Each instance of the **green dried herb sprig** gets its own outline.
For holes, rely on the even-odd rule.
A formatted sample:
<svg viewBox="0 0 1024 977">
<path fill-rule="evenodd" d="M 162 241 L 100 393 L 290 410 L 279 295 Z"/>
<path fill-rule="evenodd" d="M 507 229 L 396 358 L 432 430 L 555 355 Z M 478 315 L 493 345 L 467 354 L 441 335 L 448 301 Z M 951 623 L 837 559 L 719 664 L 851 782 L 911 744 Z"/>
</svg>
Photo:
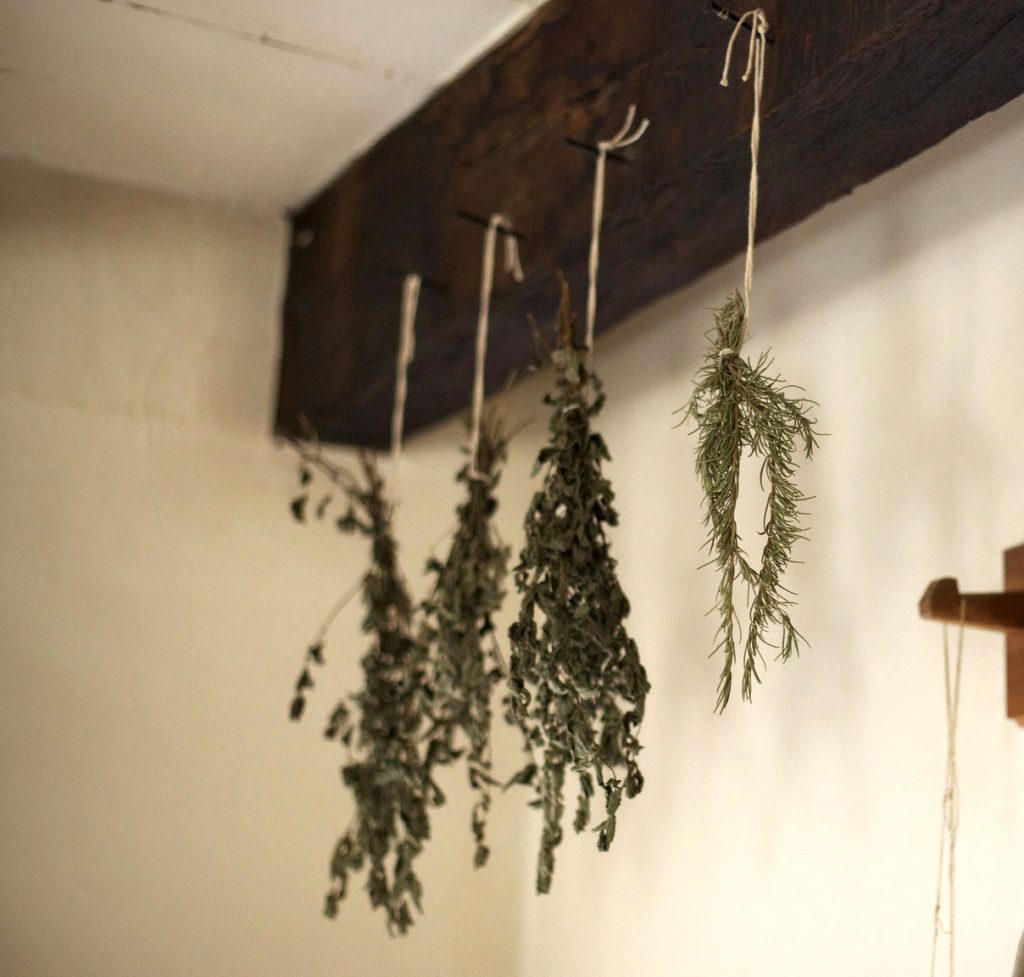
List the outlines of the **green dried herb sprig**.
<svg viewBox="0 0 1024 977">
<path fill-rule="evenodd" d="M 511 550 L 503 543 L 493 522 L 498 505 L 495 493 L 507 455 L 508 438 L 501 416 L 495 410 L 483 415 L 475 470 L 468 459 L 455 479 L 467 492 L 457 511 L 457 525 L 446 559 L 431 559 L 426 566 L 435 584 L 423 607 L 427 643 L 431 644 L 434 727 L 431 732 L 435 756 L 446 759 L 465 753 L 469 782 L 476 795 L 470 823 L 476 843 L 474 863 L 478 868 L 487 862 L 486 824 L 491 805 L 491 788 L 496 785 L 492 772 L 491 730 L 493 689 L 507 674 L 497 643 L 493 618 L 502 605 Z"/>
<path fill-rule="evenodd" d="M 314 470 L 329 482 L 330 488 L 320 495 L 314 510 L 317 520 L 323 520 L 339 491 L 345 496 L 357 483 L 355 476 L 345 468 L 334 464 L 323 456 L 315 431 L 307 423 L 307 432 L 312 442 L 312 448 L 293 438 L 290 443 L 299 455 L 299 493 L 290 501 L 290 510 L 296 522 L 305 523 L 314 486 Z M 324 647 L 328 632 L 335 619 L 362 590 L 361 579 L 338 599 L 321 623 L 313 640 L 306 649 L 302 669 L 296 684 L 289 709 L 290 718 L 295 721 L 301 720 L 306 707 L 308 694 L 315 686 L 312 668 L 325 666 Z"/>
<path fill-rule="evenodd" d="M 579 784 L 574 830 L 580 832 L 589 824 L 591 799 L 599 786 L 604 793 L 605 819 L 597 826 L 599 850 L 607 850 L 614 838 L 621 798 L 638 795 L 644 782 L 636 759 L 641 748 L 638 735 L 649 684 L 635 644 L 624 627 L 630 606 L 618 580 L 606 529 L 618 523 L 611 486 L 601 469 L 610 456 L 603 439 L 591 427 L 605 400 L 600 383 L 588 370 L 585 350 L 576 345 L 568 289 L 563 280 L 556 349 L 549 351 L 557 386 L 544 400 L 551 406 L 550 441 L 539 453 L 534 474 L 543 471 L 543 485 L 533 498 L 525 520 L 525 545 L 513 576 L 523 599 L 518 619 L 511 629 L 510 688 L 506 702 L 512 718 L 524 725 L 531 744 L 542 753 L 542 766 L 529 766 L 513 780 L 533 785 L 537 795 L 534 805 L 543 809 L 543 826 L 537 873 L 537 891 L 549 892 L 554 868 L 554 849 L 561 843 L 566 772 L 576 773 Z"/>
<path fill-rule="evenodd" d="M 392 522 L 393 508 L 373 457 L 362 453 L 359 478 L 329 465 L 317 451 L 303 456 L 306 465 L 319 468 L 341 489 L 347 508 L 337 521 L 339 530 L 364 535 L 371 543 L 371 564 L 360 585 L 365 611 L 362 628 L 372 641 L 361 662 L 365 680 L 362 690 L 337 704 L 324 731 L 327 738 L 341 742 L 349 759 L 341 771 L 343 783 L 353 792 L 356 810 L 352 824 L 337 843 L 330 866 L 331 884 L 325 899 L 325 914 L 333 918 L 347 893 L 351 875 L 367 867 L 367 892 L 372 906 L 385 910 L 389 932 L 405 933 L 412 924 L 412 907 L 422 911 L 422 886 L 413 865 L 430 834 L 429 811 L 445 801 L 431 774 L 434 766 L 442 761 L 443 745 L 425 741 L 433 694 L 430 684 L 428 648 L 420 638 L 414 615 L 415 606 L 399 566 Z"/>
<path fill-rule="evenodd" d="M 765 352 L 753 363 L 739 355 L 745 336 L 743 300 L 735 292 L 715 315 L 715 327 L 685 415 L 696 421 L 698 439 L 696 466 L 704 494 L 705 524 L 708 528 L 707 547 L 720 574 L 715 608 L 720 616 L 714 652 L 722 651 L 724 660 L 718 688 L 717 710 L 721 712 L 729 702 L 738 643 L 742 638 L 735 598 L 735 582 L 743 581 L 750 593 L 749 620 L 743 651 L 742 698 L 751 701 L 753 680 L 760 682 L 758 667 L 771 625 L 780 628 L 779 658 L 787 660 L 798 651 L 802 637 L 788 616 L 795 597 L 781 583 L 797 540 L 805 538 L 801 506 L 807 499 L 794 482 L 797 448 L 811 459 L 819 434 L 809 412 L 814 403 L 788 394 L 796 388 L 769 374 L 773 362 Z M 763 526 L 764 544 L 759 570 L 750 563 L 739 536 L 736 521 L 742 459 L 748 452 L 761 458 L 760 483 L 768 493 Z"/>
<path fill-rule="evenodd" d="M 365 678 L 363 690 L 350 698 L 357 717 L 344 700 L 336 708 L 325 731 L 326 738 L 337 739 L 350 750 L 350 761 L 342 768 L 342 780 L 354 793 L 357 811 L 354 823 L 338 842 L 331 865 L 332 884 L 325 901 L 325 913 L 333 918 L 347 890 L 349 876 L 368 863 L 367 889 L 372 906 L 386 910 L 389 930 L 405 933 L 412 923 L 411 905 L 422 911 L 422 886 L 413 865 L 430 833 L 429 808 L 442 804 L 445 798 L 431 778 L 431 759 L 423 750 L 424 727 L 431 697 L 428 681 L 428 650 L 415 633 L 413 601 L 397 561 L 397 548 L 392 525 L 393 508 L 385 493 L 383 480 L 369 455 L 361 456 L 365 485 L 348 491 L 349 509 L 337 522 L 340 530 L 365 535 L 371 542 L 372 564 L 363 581 L 363 599 L 366 610 L 362 628 L 371 638 L 371 645 L 361 662 Z"/>
</svg>

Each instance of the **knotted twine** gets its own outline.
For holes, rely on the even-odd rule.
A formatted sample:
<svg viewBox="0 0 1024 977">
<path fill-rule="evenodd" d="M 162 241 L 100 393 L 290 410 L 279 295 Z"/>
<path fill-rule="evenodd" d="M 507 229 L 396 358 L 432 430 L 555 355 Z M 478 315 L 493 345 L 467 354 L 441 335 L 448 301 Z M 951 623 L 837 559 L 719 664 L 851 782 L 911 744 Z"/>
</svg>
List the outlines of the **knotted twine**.
<svg viewBox="0 0 1024 977">
<path fill-rule="evenodd" d="M 948 624 L 943 627 L 944 684 L 947 727 L 947 749 L 944 790 L 941 803 L 942 821 L 933 927 L 933 937 L 930 975 L 935 977 L 940 933 L 945 931 L 949 938 L 949 977 L 954 977 L 955 953 L 955 861 L 959 815 L 959 787 L 956 746 L 959 714 L 961 675 L 965 625 L 966 602 L 962 600 L 955 661 L 951 669 Z M 945 869 L 949 901 L 949 930 L 944 930 L 941 913 L 944 868 Z"/>
<path fill-rule="evenodd" d="M 751 299 L 753 280 L 753 258 L 758 198 L 758 161 L 760 142 L 761 112 L 768 24 L 765 14 L 761 8 L 756 8 L 739 17 L 728 44 L 720 85 L 728 87 L 728 77 L 734 45 L 739 33 L 749 21 L 751 35 L 746 68 L 741 79 L 745 82 L 753 78 L 753 117 L 751 127 L 751 166 L 748 205 L 748 232 L 744 279 L 744 316 L 742 336 L 743 343 L 748 338 L 751 309 Z"/>
<path fill-rule="evenodd" d="M 403 282 L 399 344 L 396 360 L 396 372 L 395 393 L 391 425 L 391 457 L 396 483 L 400 476 L 400 470 L 407 388 L 408 369 L 415 352 L 415 334 L 414 327 L 422 280 L 421 276 L 415 272 L 406 275 Z"/>
<path fill-rule="evenodd" d="M 477 466 L 484 396 L 484 373 L 489 326 L 490 303 L 493 286 L 494 269 L 497 235 L 500 228 L 505 234 L 505 255 L 504 266 L 516 282 L 521 282 L 524 277 L 519 254 L 518 245 L 510 219 L 497 212 L 489 220 L 484 240 L 481 277 L 480 302 L 476 338 L 475 366 L 471 420 L 471 431 L 468 452 L 471 478 L 480 478 Z"/>
<path fill-rule="evenodd" d="M 394 482 L 393 491 L 396 500 L 399 494 L 402 446 L 407 389 L 408 368 L 415 352 L 415 334 L 414 327 L 422 279 L 419 274 L 410 273 L 405 276 L 403 283 L 398 352 L 396 358 L 396 378 L 395 393 L 391 423 L 391 458 Z M 360 577 L 336 602 L 322 622 L 312 642 L 313 646 L 322 645 L 334 621 L 362 589 L 363 581 Z"/>
<path fill-rule="evenodd" d="M 586 313 L 586 352 L 588 373 L 592 372 L 593 346 L 597 297 L 597 280 L 600 252 L 600 232 L 604 209 L 607 156 L 610 152 L 636 143 L 648 130 L 649 120 L 644 119 L 631 134 L 637 107 L 630 104 L 624 124 L 618 132 L 609 139 L 598 141 L 592 216 L 592 230 L 589 255 L 587 304 Z"/>
</svg>

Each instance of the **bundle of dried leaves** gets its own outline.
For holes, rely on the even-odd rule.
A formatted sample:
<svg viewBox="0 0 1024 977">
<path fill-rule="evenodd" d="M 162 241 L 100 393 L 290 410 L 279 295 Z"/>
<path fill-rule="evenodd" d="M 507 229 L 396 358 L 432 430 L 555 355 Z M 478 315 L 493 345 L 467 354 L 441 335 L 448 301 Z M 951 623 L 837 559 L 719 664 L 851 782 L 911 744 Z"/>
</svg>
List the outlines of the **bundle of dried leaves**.
<svg viewBox="0 0 1024 977">
<path fill-rule="evenodd" d="M 439 763 L 465 752 L 469 782 L 477 796 L 470 821 L 476 842 L 474 864 L 479 867 L 486 863 L 490 851 L 485 842 L 487 816 L 491 807 L 491 789 L 494 785 L 491 749 L 492 691 L 506 673 L 498 648 L 493 620 L 503 601 L 510 551 L 502 542 L 493 521 L 497 507 L 496 490 L 507 453 L 507 436 L 500 416 L 495 411 L 483 416 L 475 472 L 469 460 L 456 477 L 467 493 L 457 512 L 457 525 L 446 560 L 431 559 L 426 567 L 435 579 L 430 597 L 424 603 L 425 639 L 432 648 L 433 720 L 431 758 Z"/>
<path fill-rule="evenodd" d="M 638 735 L 649 684 L 635 645 L 624 627 L 630 607 L 618 580 L 606 530 L 617 523 L 611 486 L 602 473 L 602 463 L 611 459 L 602 437 L 590 427 L 604 400 L 600 382 L 587 370 L 586 351 L 576 345 L 567 287 L 563 281 L 556 348 L 550 352 L 557 388 L 544 399 L 551 407 L 550 442 L 538 455 L 535 473 L 543 471 L 543 485 L 533 498 L 525 522 L 526 541 L 514 579 L 523 599 L 518 621 L 511 627 L 510 688 L 507 703 L 512 716 L 526 728 L 531 743 L 543 754 L 540 768 L 530 766 L 514 779 L 532 784 L 538 796 L 533 803 L 544 810 L 536 889 L 549 892 L 554 866 L 554 850 L 561 841 L 566 774 L 576 773 L 579 785 L 574 829 L 581 832 L 590 821 L 590 802 L 598 787 L 604 792 L 605 819 L 597 826 L 599 850 L 607 850 L 615 836 L 617 812 L 623 797 L 633 797 L 642 789 L 643 779 L 636 760 L 641 748 Z"/>
<path fill-rule="evenodd" d="M 817 445 L 815 422 L 808 414 L 813 402 L 787 395 L 795 388 L 768 373 L 773 363 L 766 352 L 753 364 L 739 354 L 745 333 L 743 300 L 735 293 L 715 315 L 715 328 L 686 413 L 696 421 L 698 437 L 696 465 L 705 497 L 705 524 L 708 528 L 708 548 L 721 575 L 715 605 L 719 617 L 716 650 L 725 653 L 716 706 L 721 712 L 729 701 L 738 641 L 742 639 L 734 592 L 737 579 L 746 585 L 750 594 L 749 621 L 743 652 L 742 697 L 751 700 L 753 679 L 759 681 L 758 667 L 771 625 L 780 627 L 779 657 L 785 660 L 798 651 L 801 637 L 788 615 L 794 596 L 781 583 L 797 540 L 805 537 L 800 507 L 807 499 L 794 483 L 798 446 L 809 459 Z M 742 459 L 748 452 L 761 458 L 760 481 L 768 493 L 763 528 L 765 540 L 759 570 L 750 563 L 741 543 L 735 520 Z"/>
<path fill-rule="evenodd" d="M 364 535 L 371 543 L 371 564 L 360 585 L 365 611 L 361 629 L 370 637 L 370 647 L 362 659 L 364 689 L 337 704 L 325 731 L 326 738 L 338 740 L 347 750 L 348 760 L 341 772 L 344 784 L 353 791 L 356 811 L 352 824 L 338 842 L 331 863 L 332 883 L 325 900 L 325 914 L 335 917 L 352 875 L 367 867 L 367 889 L 371 904 L 386 911 L 389 931 L 404 933 L 412 923 L 411 906 L 421 910 L 422 886 L 413 866 L 429 835 L 429 810 L 445 800 L 431 777 L 437 747 L 424 741 L 432 694 L 429 681 L 428 652 L 414 625 L 414 605 L 398 563 L 392 524 L 393 507 L 386 494 L 383 479 L 370 455 L 361 455 L 361 478 L 354 478 L 328 466 L 318 454 L 304 460 L 322 470 L 343 490 L 346 510 L 336 522 L 340 530 Z M 313 685 L 307 669 L 300 678 L 296 701 Z M 314 661 L 322 662 L 321 650 L 309 649 Z M 292 714 L 296 719 L 303 711 L 293 703 Z"/>
</svg>

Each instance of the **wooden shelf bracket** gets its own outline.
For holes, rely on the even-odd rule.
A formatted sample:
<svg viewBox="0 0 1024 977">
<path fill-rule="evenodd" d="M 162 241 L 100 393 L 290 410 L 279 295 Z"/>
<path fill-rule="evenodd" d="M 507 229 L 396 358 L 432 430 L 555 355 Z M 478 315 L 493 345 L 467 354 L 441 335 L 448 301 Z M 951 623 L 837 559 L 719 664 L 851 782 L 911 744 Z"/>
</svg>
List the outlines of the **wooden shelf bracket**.
<svg viewBox="0 0 1024 977">
<path fill-rule="evenodd" d="M 1004 551 L 1004 592 L 961 595 L 957 580 L 953 578 L 941 578 L 930 583 L 919 603 L 920 615 L 926 619 L 958 624 L 962 617 L 966 626 L 998 631 L 1004 633 L 1007 639 L 1007 716 L 1024 726 L 1024 544 Z"/>
</svg>

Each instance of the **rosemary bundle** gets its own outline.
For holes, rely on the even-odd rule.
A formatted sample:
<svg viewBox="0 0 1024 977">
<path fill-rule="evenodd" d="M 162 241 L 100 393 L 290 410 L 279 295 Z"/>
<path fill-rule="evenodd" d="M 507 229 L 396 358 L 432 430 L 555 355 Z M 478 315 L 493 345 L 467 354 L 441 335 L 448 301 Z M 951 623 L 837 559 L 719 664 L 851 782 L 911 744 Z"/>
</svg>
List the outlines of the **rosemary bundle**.
<svg viewBox="0 0 1024 977">
<path fill-rule="evenodd" d="M 788 615 L 794 597 L 781 583 L 796 541 L 805 537 L 800 507 L 807 499 L 795 485 L 795 455 L 799 447 L 809 459 L 817 445 L 815 420 L 808 415 L 813 402 L 787 394 L 795 388 L 769 373 L 773 363 L 766 352 L 753 363 L 739 355 L 745 333 L 745 307 L 737 292 L 715 314 L 715 327 L 685 415 L 695 420 L 699 437 L 695 464 L 703 488 L 707 546 L 720 575 L 715 608 L 719 617 L 715 651 L 725 654 L 719 683 L 717 709 L 723 711 L 731 696 L 733 669 L 742 637 L 735 597 L 735 584 L 741 580 L 749 592 L 749 621 L 743 649 L 742 698 L 751 700 L 753 680 L 760 682 L 758 668 L 771 626 L 780 628 L 779 657 L 785 661 L 798 651 L 802 638 Z M 742 459 L 747 452 L 761 458 L 760 483 L 767 492 L 763 529 L 764 545 L 759 569 L 754 567 L 742 546 L 735 519 Z"/>
<path fill-rule="evenodd" d="M 541 768 L 531 764 L 513 780 L 532 785 L 537 795 L 534 805 L 543 809 L 543 825 L 537 875 L 537 891 L 549 892 L 554 868 L 554 849 L 561 843 L 566 774 L 575 772 L 579 786 L 574 827 L 580 833 L 590 822 L 590 803 L 598 787 L 604 794 L 605 818 L 597 827 L 599 850 L 607 850 L 615 837 L 617 813 L 623 797 L 638 795 L 644 782 L 636 759 L 641 748 L 638 735 L 649 685 L 634 642 L 624 627 L 630 606 L 617 578 L 606 529 L 617 524 L 611 485 L 602 473 L 602 463 L 611 459 L 602 437 L 590 425 L 604 403 L 600 381 L 588 371 L 585 349 L 576 345 L 567 287 L 563 280 L 556 348 L 548 352 L 555 371 L 556 390 L 544 398 L 551 407 L 550 442 L 539 454 L 534 474 L 543 471 L 543 485 L 533 498 L 525 520 L 525 545 L 513 576 L 523 599 L 518 619 L 511 629 L 510 686 L 506 701 L 510 716 L 525 728 L 531 745 L 543 753 Z"/>
<path fill-rule="evenodd" d="M 337 843 L 330 866 L 331 884 L 325 900 L 325 914 L 333 918 L 347 893 L 350 876 L 367 866 L 367 892 L 372 906 L 385 910 L 389 932 L 405 933 L 412 923 L 411 906 L 421 910 L 422 886 L 413 866 L 429 835 L 429 810 L 445 800 L 430 774 L 439 748 L 425 745 L 426 723 L 432 697 L 428 668 L 428 650 L 414 627 L 414 605 L 399 566 L 392 524 L 393 507 L 386 494 L 384 482 L 371 456 L 362 454 L 359 480 L 326 464 L 318 455 L 308 459 L 327 473 L 343 491 L 348 506 L 336 524 L 341 531 L 363 534 L 371 543 L 371 565 L 360 583 L 365 612 L 361 628 L 372 640 L 362 662 L 364 689 L 335 706 L 324 735 L 343 744 L 349 759 L 341 771 L 343 783 L 353 792 L 356 810 L 352 824 Z M 296 703 L 312 684 L 306 669 L 296 691 Z M 315 645 L 309 650 L 315 661 L 322 662 L 322 650 Z M 292 715 L 297 719 L 303 710 L 293 702 Z"/>
<path fill-rule="evenodd" d="M 507 454 L 507 436 L 500 416 L 493 412 L 483 417 L 476 457 L 476 472 L 470 458 L 457 475 L 457 481 L 467 489 L 465 499 L 457 509 L 457 525 L 446 560 L 430 559 L 426 569 L 435 577 L 431 595 L 424 603 L 425 639 L 432 649 L 433 725 L 431 732 L 431 758 L 443 762 L 460 754 L 464 742 L 469 782 L 477 796 L 472 810 L 471 825 L 476 844 L 474 862 L 478 868 L 486 863 L 490 851 L 485 842 L 487 817 L 491 807 L 492 763 L 490 731 L 492 715 L 491 700 L 495 685 L 507 674 L 497 644 L 493 619 L 502 604 L 510 550 L 502 542 L 492 521 L 497 508 L 495 492 Z"/>
</svg>

